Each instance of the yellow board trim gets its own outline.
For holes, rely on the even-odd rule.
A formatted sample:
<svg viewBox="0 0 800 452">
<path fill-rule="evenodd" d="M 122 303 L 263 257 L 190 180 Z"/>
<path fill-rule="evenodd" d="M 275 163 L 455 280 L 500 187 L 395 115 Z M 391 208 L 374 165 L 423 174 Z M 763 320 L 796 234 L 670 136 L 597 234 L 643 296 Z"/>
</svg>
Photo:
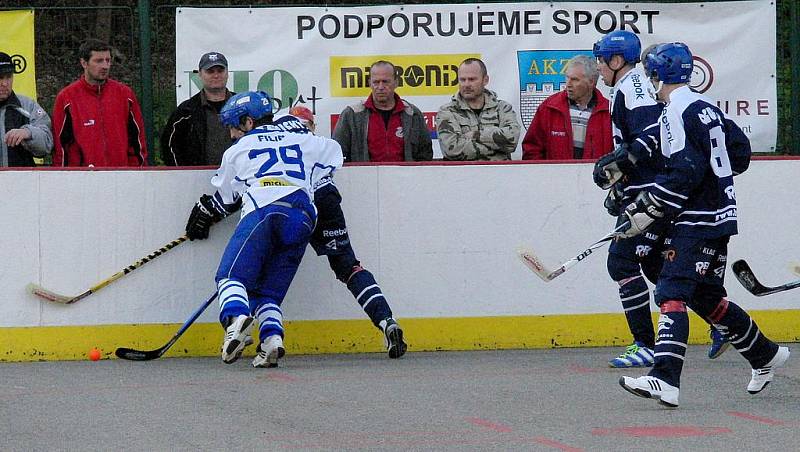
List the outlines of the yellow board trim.
<svg viewBox="0 0 800 452">
<path fill-rule="evenodd" d="M 623 314 L 588 314 L 581 315 L 522 316 L 400 319 L 410 351 L 469 350 L 619 346 L 627 345 L 632 341 Z M 87 359 L 88 351 L 95 347 L 101 350 L 103 359 L 113 357 L 114 350 L 121 346 L 144 350 L 160 348 L 180 329 L 181 324 L 140 324 L 136 325 L 116 325 L 0 328 L 0 361 L 13 362 Z M 289 354 L 316 354 L 384 352 L 382 334 L 367 320 L 286 321 L 286 349 Z M 222 328 L 217 324 L 194 324 L 164 356 L 173 357 L 217 356 L 222 339 Z M 767 336 L 778 342 L 800 342 L 800 310 L 751 311 L 752 316 Z M 709 342 L 707 325 L 698 317 L 691 313 L 690 344 L 705 344 Z M 254 354 L 254 347 L 249 347 L 249 355 Z M 654 325 L 658 316 L 653 313 Z"/>
</svg>

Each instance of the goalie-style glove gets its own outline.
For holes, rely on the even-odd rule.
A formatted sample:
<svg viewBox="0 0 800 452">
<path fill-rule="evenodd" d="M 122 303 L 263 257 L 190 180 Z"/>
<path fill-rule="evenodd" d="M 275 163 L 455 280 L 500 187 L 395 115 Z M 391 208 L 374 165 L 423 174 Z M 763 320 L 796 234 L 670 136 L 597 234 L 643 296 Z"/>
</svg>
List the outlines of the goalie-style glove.
<svg viewBox="0 0 800 452">
<path fill-rule="evenodd" d="M 626 143 L 622 143 L 611 152 L 599 158 L 595 165 L 593 172 L 593 178 L 595 183 L 602 189 L 608 189 L 617 182 L 624 176 L 632 172 L 635 168 L 634 164 L 635 160 L 629 152 L 629 145 Z"/>
<path fill-rule="evenodd" d="M 213 224 L 218 222 L 227 216 L 227 212 L 220 212 L 215 206 L 211 195 L 204 194 L 193 208 L 188 219 L 186 227 L 186 235 L 191 240 L 208 238 L 210 229 Z"/>
<path fill-rule="evenodd" d="M 663 207 L 649 192 L 641 192 L 634 201 L 626 207 L 625 213 L 630 223 L 630 227 L 626 230 L 618 235 L 625 238 L 633 237 L 641 234 L 657 220 L 664 217 Z"/>
</svg>

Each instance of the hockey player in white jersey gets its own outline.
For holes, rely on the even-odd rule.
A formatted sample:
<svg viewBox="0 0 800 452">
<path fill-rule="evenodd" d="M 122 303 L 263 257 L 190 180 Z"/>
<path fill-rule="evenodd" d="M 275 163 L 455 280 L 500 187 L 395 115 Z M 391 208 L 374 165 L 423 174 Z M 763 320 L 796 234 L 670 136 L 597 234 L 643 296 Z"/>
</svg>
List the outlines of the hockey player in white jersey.
<svg viewBox="0 0 800 452">
<path fill-rule="evenodd" d="M 778 345 L 765 337 L 751 317 L 740 307 L 726 298 L 724 283 L 729 238 L 737 233 L 737 207 L 733 176 L 748 168 L 750 152 L 749 142 L 735 123 L 726 119 L 714 102 L 691 90 L 688 85 L 693 69 L 692 53 L 683 43 L 667 43 L 657 47 L 645 65 L 656 82 L 658 98 L 666 103 L 659 120 L 662 153 L 666 158 L 665 167 L 626 209 L 625 216 L 632 226 L 623 234 L 628 237 L 638 236 L 659 222 L 671 221 L 673 225 L 668 234 L 664 265 L 657 282 L 655 299 L 660 311 L 658 339 L 655 345 L 655 363 L 648 375 L 637 378 L 621 377 L 619 383 L 626 390 L 641 397 L 657 399 L 665 407 L 678 407 L 680 380 L 689 332 L 688 307 L 725 334 L 734 348 L 748 361 L 753 369 L 747 391 L 752 394 L 760 393 L 772 380 L 775 368 L 782 366 L 789 356 L 789 349 Z"/>
<path fill-rule="evenodd" d="M 317 213 L 312 200 L 315 186 L 343 165 L 343 157 L 339 144 L 333 140 L 312 135 L 299 120 L 294 119 L 273 124 L 272 99 L 265 92 L 246 92 L 231 97 L 220 112 L 220 120 L 229 128 L 234 144 L 224 152 L 221 165 L 211 182 L 217 189 L 213 195 L 203 195 L 193 208 L 185 229 L 190 239 L 207 239 L 211 225 L 241 208 L 241 219 L 223 254 L 216 276 L 220 305 L 220 322 L 226 330 L 221 356 L 224 363 L 233 363 L 240 357 L 250 337 L 254 322 L 258 319 L 260 343 L 252 365 L 256 367 L 275 367 L 284 354 L 281 304 L 296 272 L 315 226 Z"/>
</svg>

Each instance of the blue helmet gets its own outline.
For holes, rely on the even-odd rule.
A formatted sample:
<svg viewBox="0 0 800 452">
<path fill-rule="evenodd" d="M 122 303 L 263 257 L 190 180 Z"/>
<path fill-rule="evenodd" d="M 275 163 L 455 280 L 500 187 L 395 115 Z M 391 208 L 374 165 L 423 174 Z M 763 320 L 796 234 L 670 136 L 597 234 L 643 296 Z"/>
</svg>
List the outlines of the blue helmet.
<svg viewBox="0 0 800 452">
<path fill-rule="evenodd" d="M 649 77 L 657 76 L 659 81 L 668 84 L 677 84 L 688 83 L 691 78 L 693 67 L 693 57 L 688 47 L 684 44 L 679 42 L 669 43 L 659 45 L 653 52 L 647 55 L 647 60 L 644 64 Z"/>
<path fill-rule="evenodd" d="M 641 45 L 640 41 L 637 35 L 629 31 L 623 30 L 617 30 L 609 33 L 594 44 L 593 49 L 593 55 L 598 58 L 608 61 L 615 55 L 621 55 L 626 63 L 634 64 L 640 61 Z"/>
<path fill-rule="evenodd" d="M 254 121 L 273 114 L 272 105 L 272 99 L 266 92 L 260 91 L 249 91 L 232 96 L 225 104 L 220 112 L 220 119 L 223 125 L 231 127 L 239 127 L 241 123 L 241 118 L 245 116 L 251 117 Z"/>
</svg>

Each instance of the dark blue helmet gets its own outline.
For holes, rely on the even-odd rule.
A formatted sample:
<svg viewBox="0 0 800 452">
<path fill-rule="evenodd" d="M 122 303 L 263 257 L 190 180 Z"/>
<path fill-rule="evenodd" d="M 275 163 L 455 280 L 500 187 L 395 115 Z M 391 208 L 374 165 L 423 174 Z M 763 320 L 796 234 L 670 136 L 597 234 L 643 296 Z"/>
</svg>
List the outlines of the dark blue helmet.
<svg viewBox="0 0 800 452">
<path fill-rule="evenodd" d="M 225 104 L 220 112 L 220 119 L 223 125 L 231 127 L 239 127 L 241 123 L 241 118 L 245 116 L 249 116 L 255 121 L 273 113 L 272 106 L 272 99 L 266 92 L 260 91 L 249 91 L 232 96 Z"/>
<path fill-rule="evenodd" d="M 625 30 L 617 30 L 606 35 L 593 45 L 593 55 L 598 58 L 602 58 L 604 61 L 608 61 L 615 55 L 621 55 L 626 63 L 634 64 L 640 61 L 641 45 L 640 41 L 636 34 Z"/>
<path fill-rule="evenodd" d="M 647 61 L 643 64 L 649 77 L 657 76 L 658 80 L 667 84 L 677 84 L 688 83 L 691 78 L 693 67 L 693 57 L 688 47 L 684 44 L 679 42 L 669 43 L 659 45 L 654 51 L 647 55 Z"/>
</svg>

